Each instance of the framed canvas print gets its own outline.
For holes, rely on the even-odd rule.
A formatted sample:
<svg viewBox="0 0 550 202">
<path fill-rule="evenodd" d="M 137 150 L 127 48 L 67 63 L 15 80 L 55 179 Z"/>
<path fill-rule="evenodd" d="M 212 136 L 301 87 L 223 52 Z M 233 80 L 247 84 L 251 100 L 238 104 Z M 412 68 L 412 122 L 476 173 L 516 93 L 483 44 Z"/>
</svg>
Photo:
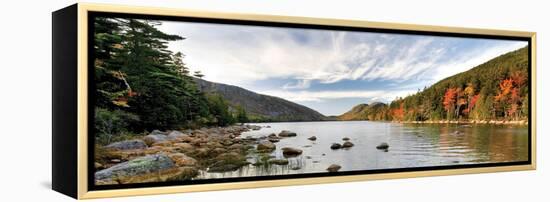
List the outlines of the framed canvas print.
<svg viewBox="0 0 550 202">
<path fill-rule="evenodd" d="M 77 199 L 305 184 L 523 170 L 535 170 L 535 32 L 446 27 L 297 17 L 202 12 L 170 9 L 90 4 L 76 4 L 53 13 L 53 189 Z"/>
</svg>

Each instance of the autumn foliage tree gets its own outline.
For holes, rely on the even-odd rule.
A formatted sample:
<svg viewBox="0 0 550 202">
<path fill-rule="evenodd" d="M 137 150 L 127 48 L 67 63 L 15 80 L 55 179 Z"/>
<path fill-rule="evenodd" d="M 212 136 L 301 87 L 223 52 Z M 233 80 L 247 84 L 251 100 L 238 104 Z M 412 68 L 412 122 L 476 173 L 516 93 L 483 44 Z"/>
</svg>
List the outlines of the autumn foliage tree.
<svg viewBox="0 0 550 202">
<path fill-rule="evenodd" d="M 529 113 L 528 64 L 528 48 L 521 48 L 493 59 L 468 71 L 446 78 L 423 90 L 405 97 L 395 99 L 387 108 L 389 119 L 396 121 L 453 120 L 467 120 L 471 119 L 480 120 L 519 120 L 526 119 Z"/>
</svg>

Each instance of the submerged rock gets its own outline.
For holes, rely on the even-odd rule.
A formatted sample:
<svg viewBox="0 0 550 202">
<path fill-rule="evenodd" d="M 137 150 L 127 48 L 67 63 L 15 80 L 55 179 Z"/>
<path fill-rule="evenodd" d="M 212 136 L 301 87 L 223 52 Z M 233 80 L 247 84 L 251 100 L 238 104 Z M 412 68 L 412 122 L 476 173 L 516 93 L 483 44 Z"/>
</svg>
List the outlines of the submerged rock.
<svg viewBox="0 0 550 202">
<path fill-rule="evenodd" d="M 276 149 L 275 143 L 274 145 L 272 142 L 268 141 L 261 141 L 257 146 L 257 150 L 260 151 L 271 151 Z"/>
<path fill-rule="evenodd" d="M 288 165 L 289 163 L 290 162 L 286 159 L 270 159 L 267 161 L 269 164 L 284 165 Z"/>
<path fill-rule="evenodd" d="M 313 141 L 314 141 L 318 138 L 316 136 L 312 136 L 307 139 Z"/>
<path fill-rule="evenodd" d="M 384 142 L 375 147 L 378 149 L 383 150 L 387 150 L 389 147 L 388 143 Z"/>
<path fill-rule="evenodd" d="M 223 153 L 219 155 L 213 160 L 217 161 L 209 167 L 207 172 L 220 172 L 235 171 L 242 167 L 243 166 L 250 164 L 250 163 L 246 161 L 246 157 L 245 156 L 235 152 L 230 152 L 228 153 Z"/>
<path fill-rule="evenodd" d="M 342 145 L 342 148 L 349 148 L 354 146 L 355 145 L 351 142 L 347 141 L 348 142 L 344 142 Z"/>
<path fill-rule="evenodd" d="M 454 131 L 453 134 L 455 135 L 459 135 L 464 133 L 460 131 L 459 131 Z"/>
<path fill-rule="evenodd" d="M 341 139 L 344 141 L 349 141 L 351 139 L 347 137 L 345 137 Z"/>
<path fill-rule="evenodd" d="M 343 146 L 342 145 L 338 143 L 334 143 L 329 147 L 334 150 L 339 149 Z"/>
<path fill-rule="evenodd" d="M 289 131 L 285 130 L 281 131 L 278 135 L 280 137 L 294 137 L 298 135 L 294 132 Z"/>
<path fill-rule="evenodd" d="M 147 148 L 147 144 L 144 141 L 136 139 L 134 140 L 128 140 L 117 142 L 112 143 L 104 147 L 107 149 L 122 150 L 143 149 Z"/>
<path fill-rule="evenodd" d="M 326 170 L 329 172 L 336 172 L 340 170 L 341 168 L 341 166 L 336 164 L 333 164 L 329 166 Z"/>
<path fill-rule="evenodd" d="M 283 151 L 283 155 L 286 157 L 291 157 L 301 155 L 303 151 L 299 149 L 290 147 L 285 147 L 281 149 Z"/>
</svg>

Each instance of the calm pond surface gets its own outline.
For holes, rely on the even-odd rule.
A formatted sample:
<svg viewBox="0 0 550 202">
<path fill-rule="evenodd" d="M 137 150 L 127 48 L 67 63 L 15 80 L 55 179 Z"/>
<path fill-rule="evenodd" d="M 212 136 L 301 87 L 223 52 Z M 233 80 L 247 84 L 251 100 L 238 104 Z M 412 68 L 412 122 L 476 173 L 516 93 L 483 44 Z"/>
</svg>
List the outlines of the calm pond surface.
<svg viewBox="0 0 550 202">
<path fill-rule="evenodd" d="M 312 173 L 327 172 L 326 168 L 333 163 L 342 166 L 341 171 L 367 170 L 378 169 L 435 166 L 522 161 L 528 161 L 528 130 L 526 126 L 478 124 L 467 125 L 451 124 L 407 124 L 384 122 L 354 121 L 333 121 L 329 122 L 296 122 L 274 123 L 260 123 L 252 125 L 270 126 L 270 128 L 263 127 L 259 130 L 242 133 L 241 138 L 249 136 L 256 137 L 266 136 L 273 132 L 277 134 L 282 130 L 289 130 L 297 133 L 297 137 L 290 137 L 282 139 L 274 145 L 278 148 L 270 154 L 278 158 L 284 158 L 280 149 L 284 147 L 294 147 L 303 150 L 302 155 L 288 159 L 289 165 L 254 166 L 250 165 L 233 172 L 217 173 L 202 172 L 197 178 L 219 178 Z M 341 149 L 335 150 L 329 149 L 332 143 L 343 143 L 343 137 L 348 137 L 355 146 L 348 149 Z M 375 149 L 381 142 L 387 142 L 390 146 L 388 151 Z M 248 161 L 254 163 L 257 158 L 254 154 L 250 154 Z M 318 140 L 314 141 L 307 140 L 311 136 L 316 136 Z"/>
</svg>

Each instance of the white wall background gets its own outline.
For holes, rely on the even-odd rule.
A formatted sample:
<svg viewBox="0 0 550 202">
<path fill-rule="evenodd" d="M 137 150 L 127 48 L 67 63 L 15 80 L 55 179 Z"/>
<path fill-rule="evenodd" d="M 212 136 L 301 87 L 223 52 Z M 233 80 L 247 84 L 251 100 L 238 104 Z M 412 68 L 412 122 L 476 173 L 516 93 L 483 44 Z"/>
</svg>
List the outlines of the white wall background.
<svg viewBox="0 0 550 202">
<path fill-rule="evenodd" d="M 180 8 L 232 12 L 303 16 L 452 26 L 534 31 L 538 32 L 538 97 L 538 170 L 534 171 L 421 178 L 287 187 L 208 192 L 183 194 L 131 197 L 101 200 L 108 201 L 263 201 L 364 201 L 368 200 L 401 201 L 405 200 L 420 201 L 537 201 L 548 200 L 550 164 L 547 156 L 549 151 L 548 124 L 548 93 L 543 91 L 550 86 L 548 64 L 550 28 L 548 24 L 549 12 L 545 1 L 526 0 L 504 1 L 457 0 L 453 1 L 426 0 L 402 1 L 387 0 L 370 2 L 341 0 L 336 1 L 250 0 L 217 1 L 213 0 L 155 0 L 127 0 L 121 1 L 97 0 L 93 2 Z M 2 1 L 0 16 L 0 156 L 0 201 L 69 201 L 70 198 L 50 190 L 51 180 L 51 12 L 75 2 L 66 0 L 44 1 Z"/>
</svg>

